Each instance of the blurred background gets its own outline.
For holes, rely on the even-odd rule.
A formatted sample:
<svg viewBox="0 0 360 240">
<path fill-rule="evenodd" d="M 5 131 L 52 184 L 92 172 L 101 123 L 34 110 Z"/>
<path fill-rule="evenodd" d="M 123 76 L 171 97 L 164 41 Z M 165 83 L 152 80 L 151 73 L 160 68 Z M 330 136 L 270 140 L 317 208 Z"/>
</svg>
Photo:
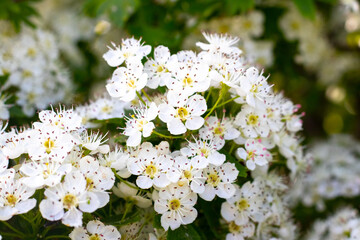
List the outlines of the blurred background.
<svg viewBox="0 0 360 240">
<path fill-rule="evenodd" d="M 105 63 L 101 56 L 112 42 L 119 44 L 124 37 L 131 36 L 143 39 L 146 43 L 154 46 L 165 45 L 173 51 L 184 49 L 194 49 L 195 43 L 202 39 L 201 31 L 229 34 L 240 38 L 241 49 L 249 53 L 260 69 L 264 69 L 275 89 L 282 92 L 294 102 L 301 105 L 301 110 L 307 115 L 303 118 L 305 140 L 325 136 L 336 133 L 348 133 L 360 139 L 359 115 L 360 105 L 359 55 L 360 43 L 360 22 L 359 3 L 354 0 L 296 0 L 292 1 L 280 0 L 245 0 L 239 1 L 227 0 L 221 1 L 211 0 L 83 0 L 74 2 L 69 0 L 2 0 L 0 4 L 1 60 L 1 105 L 10 110 L 10 122 L 18 125 L 29 121 L 36 110 L 57 102 L 79 104 L 101 95 L 105 80 L 111 76 L 111 70 Z M 16 59 L 9 59 L 11 48 L 28 47 L 24 52 L 29 52 L 31 47 L 29 39 L 39 39 L 39 31 L 47 33 L 54 46 L 47 51 L 56 52 L 55 57 L 50 55 L 55 65 L 46 73 L 33 73 L 27 82 L 20 82 L 18 76 L 29 76 L 25 64 L 16 64 Z M 52 97 L 59 88 L 63 92 L 54 100 L 37 97 L 28 92 L 52 92 Z M 32 82 L 38 82 L 43 79 L 37 87 L 46 89 L 42 91 L 28 89 Z M 41 66 L 46 66 L 47 61 L 38 61 Z M 29 93 L 27 99 L 21 99 L 25 92 Z M 49 82 L 56 82 L 55 86 L 48 86 Z M 5 112 L 1 118 L 9 118 Z M 29 53 L 20 59 L 29 58 Z"/>
</svg>

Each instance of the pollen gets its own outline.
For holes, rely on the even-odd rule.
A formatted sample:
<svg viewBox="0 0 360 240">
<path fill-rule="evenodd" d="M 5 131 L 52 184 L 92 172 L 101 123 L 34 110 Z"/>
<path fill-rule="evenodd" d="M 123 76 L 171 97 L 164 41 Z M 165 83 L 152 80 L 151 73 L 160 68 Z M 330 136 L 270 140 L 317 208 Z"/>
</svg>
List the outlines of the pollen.
<svg viewBox="0 0 360 240">
<path fill-rule="evenodd" d="M 180 201 L 178 199 L 174 199 L 170 201 L 169 204 L 169 209 L 175 211 L 179 209 L 181 205 Z"/>
<path fill-rule="evenodd" d="M 145 172 L 150 178 L 154 178 L 154 177 L 158 171 L 157 167 L 155 165 L 151 164 L 147 166 Z"/>
</svg>

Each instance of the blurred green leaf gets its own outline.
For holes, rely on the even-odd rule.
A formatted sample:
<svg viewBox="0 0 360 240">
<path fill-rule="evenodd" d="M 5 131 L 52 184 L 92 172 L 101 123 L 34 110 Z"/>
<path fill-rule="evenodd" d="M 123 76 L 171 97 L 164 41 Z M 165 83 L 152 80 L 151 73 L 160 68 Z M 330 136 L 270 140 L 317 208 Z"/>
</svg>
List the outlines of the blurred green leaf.
<svg viewBox="0 0 360 240">
<path fill-rule="evenodd" d="M 185 240 L 183 239 L 190 240 L 200 240 L 201 238 L 199 234 L 192 225 L 183 225 L 181 226 L 175 230 L 173 230 L 169 229 L 167 236 L 167 239 L 170 240 Z"/>
<path fill-rule="evenodd" d="M 315 20 L 316 14 L 316 7 L 314 1 L 315 0 L 293 0 L 296 6 L 302 15 L 307 18 L 311 20 Z"/>
<path fill-rule="evenodd" d="M 255 1 L 253 0 L 226 0 L 226 9 L 229 14 L 233 15 L 239 12 L 243 13 L 254 8 L 255 5 Z"/>
</svg>

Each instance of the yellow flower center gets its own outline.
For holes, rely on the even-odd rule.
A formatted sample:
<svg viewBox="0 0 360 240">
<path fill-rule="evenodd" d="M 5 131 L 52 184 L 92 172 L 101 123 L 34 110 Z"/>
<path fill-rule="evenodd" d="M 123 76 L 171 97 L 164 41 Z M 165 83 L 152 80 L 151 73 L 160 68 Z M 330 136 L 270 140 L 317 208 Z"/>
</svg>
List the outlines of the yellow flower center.
<svg viewBox="0 0 360 240">
<path fill-rule="evenodd" d="M 248 202 L 246 199 L 240 199 L 236 204 L 239 211 L 243 211 L 250 207 L 249 203 Z"/>
<path fill-rule="evenodd" d="M 91 235 L 89 238 L 89 240 L 101 240 L 101 238 L 97 235 L 99 234 L 93 234 L 95 235 Z"/>
<path fill-rule="evenodd" d="M 66 209 L 69 209 L 73 207 L 77 206 L 78 202 L 78 200 L 76 196 L 72 194 L 67 194 L 63 199 L 63 204 Z"/>
<path fill-rule="evenodd" d="M 33 77 L 31 76 L 33 75 L 31 71 L 25 70 L 22 72 L 22 77 L 25 78 Z"/>
<path fill-rule="evenodd" d="M 300 27 L 299 23 L 297 22 L 292 22 L 290 25 L 293 30 L 298 30 Z"/>
<path fill-rule="evenodd" d="M 214 187 L 215 187 L 220 183 L 220 179 L 217 173 L 218 172 L 214 172 L 214 173 L 209 174 L 207 178 L 207 182 Z"/>
<path fill-rule="evenodd" d="M 243 25 L 245 29 L 252 29 L 250 28 L 254 25 L 253 24 L 250 20 L 246 20 L 244 23 L 244 25 Z"/>
<path fill-rule="evenodd" d="M 157 70 L 155 71 L 159 72 L 163 72 L 165 69 L 162 65 L 158 65 Z"/>
<path fill-rule="evenodd" d="M 223 135 L 224 130 L 225 129 L 220 126 L 219 126 L 214 129 L 214 133 L 217 135 Z"/>
<path fill-rule="evenodd" d="M 130 79 L 127 83 L 128 87 L 135 89 L 136 87 L 135 80 L 134 79 Z"/>
<path fill-rule="evenodd" d="M 29 48 L 27 52 L 27 55 L 30 57 L 35 57 L 36 55 L 36 50 L 33 48 Z"/>
<path fill-rule="evenodd" d="M 12 194 L 8 194 L 6 198 L 7 203 L 5 204 L 12 207 L 14 207 L 17 202 L 18 198 L 17 200 L 17 197 Z"/>
<path fill-rule="evenodd" d="M 137 122 L 137 126 L 139 131 L 142 131 L 143 130 L 143 126 L 148 123 L 148 121 L 144 119 L 139 119 Z"/>
<path fill-rule="evenodd" d="M 43 143 L 45 144 L 43 144 L 46 149 L 46 153 L 49 154 L 51 151 L 53 147 L 54 149 L 55 144 L 54 141 L 49 138 Z"/>
<path fill-rule="evenodd" d="M 186 119 L 189 114 L 188 110 L 186 108 L 182 107 L 180 107 L 181 108 L 178 108 L 177 112 L 177 116 L 175 116 L 179 118 L 183 121 L 186 120 Z"/>
<path fill-rule="evenodd" d="M 210 150 L 208 148 L 204 147 L 200 149 L 200 153 L 202 153 L 200 155 L 207 158 L 209 156 L 210 152 Z"/>
<path fill-rule="evenodd" d="M 101 108 L 101 111 L 105 113 L 109 113 L 108 114 L 112 112 L 112 107 L 108 105 L 105 105 L 105 106 Z"/>
<path fill-rule="evenodd" d="M 154 177 L 158 171 L 156 166 L 152 164 L 151 164 L 147 166 L 145 172 L 150 178 L 154 178 Z"/>
<path fill-rule="evenodd" d="M 179 209 L 181 205 L 179 200 L 178 199 L 174 199 L 170 201 L 169 204 L 169 209 L 175 211 Z"/>
<path fill-rule="evenodd" d="M 250 116 L 249 114 L 248 120 L 248 124 L 253 125 L 257 125 L 259 116 L 252 114 Z"/>
<path fill-rule="evenodd" d="M 229 223 L 229 231 L 232 233 L 239 233 L 241 230 L 242 229 L 241 226 L 235 225 L 237 224 L 233 221 Z"/>
<path fill-rule="evenodd" d="M 192 178 L 192 174 L 191 171 L 187 170 L 186 169 L 183 173 L 184 177 L 189 180 Z"/>
<path fill-rule="evenodd" d="M 184 86 L 188 86 L 192 87 L 193 86 L 193 82 L 194 82 L 192 78 L 188 77 L 185 77 L 183 80 L 183 86 L 186 87 Z"/>
<path fill-rule="evenodd" d="M 86 189 L 90 190 L 94 188 L 94 181 L 90 178 L 86 177 Z"/>
</svg>

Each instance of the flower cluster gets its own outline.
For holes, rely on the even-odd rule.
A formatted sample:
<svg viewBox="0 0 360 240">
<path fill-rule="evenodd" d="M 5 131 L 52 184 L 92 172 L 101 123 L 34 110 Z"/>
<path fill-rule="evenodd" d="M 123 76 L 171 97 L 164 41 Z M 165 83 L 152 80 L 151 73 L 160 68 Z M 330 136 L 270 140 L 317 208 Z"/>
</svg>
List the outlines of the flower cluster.
<svg viewBox="0 0 360 240">
<path fill-rule="evenodd" d="M 82 225 L 82 218 L 83 212 L 93 212 L 97 209 L 105 206 L 109 200 L 109 190 L 113 187 L 115 179 L 111 168 L 118 170 L 117 166 L 121 167 L 122 158 L 111 158 L 113 153 L 109 151 L 109 146 L 104 143 L 104 137 L 94 133 L 89 134 L 81 123 L 81 118 L 72 110 L 61 109 L 57 111 L 46 110 L 39 113 L 40 122 L 33 123 L 32 128 L 24 129 L 18 131 L 14 129 L 9 132 L 2 131 L 1 138 L 1 195 L 0 216 L 1 220 L 8 220 L 14 215 L 25 213 L 35 207 L 36 200 L 31 197 L 37 189 L 44 189 L 45 199 L 37 199 L 42 217 L 51 221 L 61 220 L 64 225 L 78 227 Z M 9 161 L 16 164 L 14 167 L 8 168 Z M 122 153 L 117 152 L 117 157 Z M 111 159 L 111 165 L 107 162 Z"/>
<path fill-rule="evenodd" d="M 358 239 L 360 235 L 360 217 L 358 213 L 355 209 L 348 208 L 344 208 L 339 210 L 333 215 L 324 220 L 319 220 L 315 222 L 313 226 L 311 231 L 307 234 L 306 239 L 313 240 L 329 239 L 330 240 L 340 239 L 349 240 Z"/>
<path fill-rule="evenodd" d="M 338 197 L 345 197 L 349 198 L 357 196 L 360 194 L 360 157 L 360 143 L 348 135 L 334 135 L 330 140 L 316 143 L 308 150 L 312 155 L 313 160 L 309 166 L 306 174 L 295 182 L 290 193 L 291 198 L 296 199 L 307 206 L 311 206 L 315 205 L 320 210 L 325 210 L 325 200 L 334 199 Z"/>
<path fill-rule="evenodd" d="M 5 77 L 7 79 L 1 90 L 16 96 L 16 103 L 21 106 L 24 113 L 28 116 L 32 116 L 36 109 L 44 109 L 51 104 L 66 100 L 71 90 L 72 85 L 67 72 L 59 61 L 59 50 L 54 36 L 52 33 L 39 29 L 35 31 L 27 28 L 23 28 L 20 34 L 15 34 L 15 31 L 9 23 L 2 21 L 2 27 L 0 33 L 2 43 L 0 47 L 0 76 Z M 4 107 L 4 99 L 2 96 L 1 101 L 1 111 Z"/>
<path fill-rule="evenodd" d="M 311 71 L 317 73 L 317 77 L 325 85 L 336 84 L 345 72 L 355 69 L 359 62 L 358 60 L 358 56 L 352 53 L 343 53 L 337 50 L 330 42 L 324 30 L 326 24 L 320 14 L 317 14 L 315 22 L 305 18 L 304 18 L 294 6 L 290 5 L 287 12 L 283 15 L 279 21 L 279 26 L 288 41 L 299 41 L 298 48 L 298 52 L 295 57 L 295 61 Z M 338 18 L 341 14 L 335 13 L 339 15 L 332 18 Z M 344 40 L 347 37 L 341 36 Z"/>
<path fill-rule="evenodd" d="M 235 45 L 239 39 L 228 36 L 211 35 L 204 33 L 209 43 L 197 42 L 202 52 L 182 51 L 172 55 L 167 47 L 159 46 L 154 49 L 154 58 L 149 58 L 143 63 L 142 59 L 151 52 L 151 47 L 133 38 L 123 40 L 120 46 L 113 44 L 103 56 L 110 66 L 117 67 L 106 86 L 110 96 L 124 102 L 133 102 L 132 113 L 124 117 L 126 122 L 122 133 L 127 137 L 126 145 L 133 148 L 126 166 L 129 175 L 136 175 L 136 185 L 141 189 L 152 189 L 155 211 L 161 215 L 161 226 L 166 229 L 177 229 L 180 225 L 192 223 L 197 218 L 197 211 L 194 207 L 199 197 L 207 201 L 212 201 L 216 196 L 225 199 L 235 199 L 239 194 L 240 189 L 235 183 L 240 170 L 226 157 L 229 145 L 239 160 L 244 162 L 249 171 L 261 166 L 266 168 L 272 160 L 276 145 L 294 174 L 302 171 L 301 167 L 304 160 L 299 140 L 296 134 L 302 127 L 301 114 L 297 114 L 299 107 L 281 95 L 274 93 L 262 71 L 250 66 L 243 56 L 242 51 Z M 233 100 L 240 110 L 235 116 L 227 116 L 224 110 L 219 118 L 217 109 Z M 168 139 L 154 146 L 147 138 L 156 137 Z M 259 216 L 266 207 L 259 206 L 252 214 Z M 163 94 L 160 98 L 155 89 L 162 89 Z M 248 224 L 248 219 L 243 219 L 238 225 Z M 261 194 L 261 188 L 256 188 L 254 195 Z M 174 141 L 178 141 L 181 147 L 174 147 Z M 140 103 L 134 102 L 138 98 Z"/>
<path fill-rule="evenodd" d="M 287 206 L 284 197 L 284 192 L 287 187 L 282 181 L 281 177 L 274 173 L 267 174 L 261 170 L 253 172 L 255 177 L 253 182 L 246 182 L 241 188 L 237 186 L 235 195 L 224 202 L 221 207 L 221 215 L 226 220 L 229 230 L 229 232 L 226 237 L 227 240 L 236 239 L 244 239 L 248 238 L 255 239 L 271 239 L 272 236 L 277 236 L 277 239 L 296 239 L 296 227 L 291 220 L 290 211 Z"/>
</svg>

